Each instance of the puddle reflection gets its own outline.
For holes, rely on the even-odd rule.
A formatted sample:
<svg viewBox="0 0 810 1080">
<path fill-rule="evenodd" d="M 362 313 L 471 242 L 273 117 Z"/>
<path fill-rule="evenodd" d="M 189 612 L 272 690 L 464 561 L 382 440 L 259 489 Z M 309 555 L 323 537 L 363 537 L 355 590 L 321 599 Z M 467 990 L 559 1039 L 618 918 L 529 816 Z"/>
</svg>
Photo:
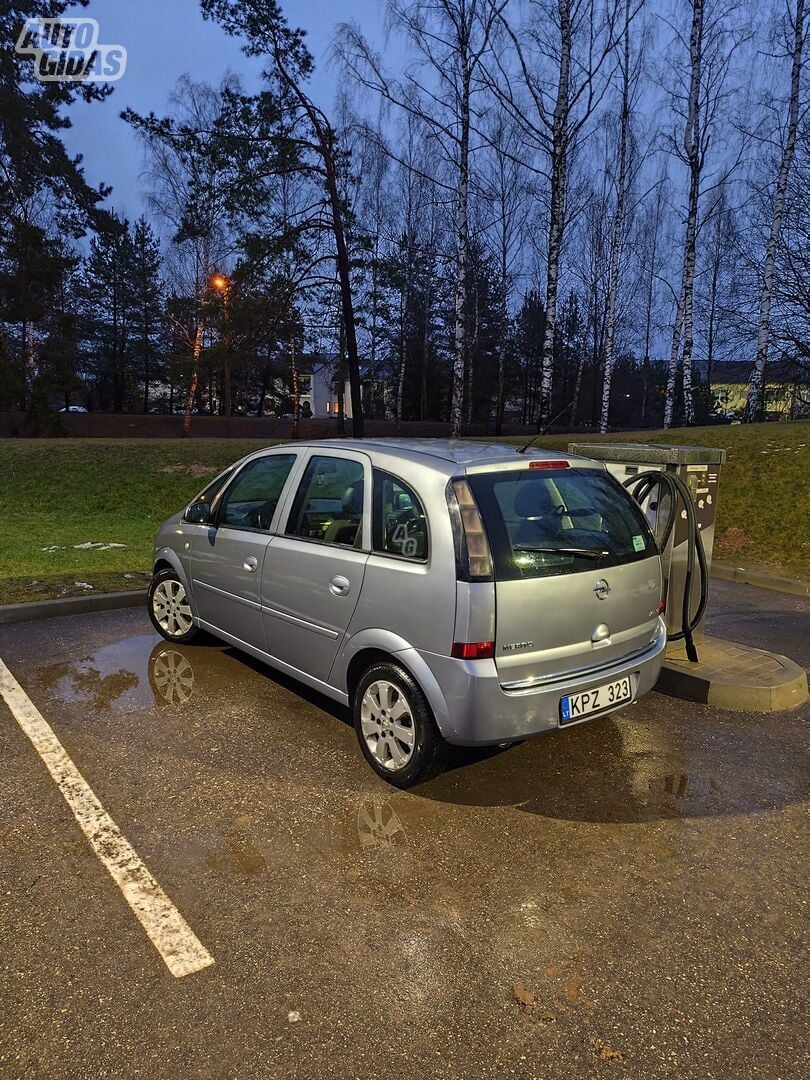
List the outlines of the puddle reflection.
<svg viewBox="0 0 810 1080">
<path fill-rule="evenodd" d="M 53 699 L 71 703 L 82 703 L 95 711 L 113 708 L 127 710 L 152 703 L 149 686 L 144 676 L 148 668 L 148 660 L 155 641 L 153 634 L 139 635 L 103 646 L 90 655 L 77 660 L 44 666 L 38 670 L 38 679 Z"/>
<path fill-rule="evenodd" d="M 374 799 L 360 804 L 356 814 L 356 830 L 362 851 L 386 851 L 398 847 L 406 846 L 408 842 L 406 830 L 400 818 L 390 802 Z"/>
<path fill-rule="evenodd" d="M 158 646 L 149 658 L 149 679 L 157 702 L 172 705 L 186 705 L 193 696 L 195 681 L 194 667 L 188 657 L 172 646 Z"/>
</svg>

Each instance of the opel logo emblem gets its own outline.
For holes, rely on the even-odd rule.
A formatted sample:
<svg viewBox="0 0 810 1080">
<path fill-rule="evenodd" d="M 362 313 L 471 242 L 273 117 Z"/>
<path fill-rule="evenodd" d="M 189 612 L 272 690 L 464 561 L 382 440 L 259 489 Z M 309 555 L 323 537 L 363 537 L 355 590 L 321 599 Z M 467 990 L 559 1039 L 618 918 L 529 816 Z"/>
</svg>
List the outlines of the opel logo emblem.
<svg viewBox="0 0 810 1080">
<path fill-rule="evenodd" d="M 608 583 L 605 579 L 600 579 L 594 586 L 593 591 L 600 600 L 606 599 L 610 591 L 610 587 Z"/>
</svg>

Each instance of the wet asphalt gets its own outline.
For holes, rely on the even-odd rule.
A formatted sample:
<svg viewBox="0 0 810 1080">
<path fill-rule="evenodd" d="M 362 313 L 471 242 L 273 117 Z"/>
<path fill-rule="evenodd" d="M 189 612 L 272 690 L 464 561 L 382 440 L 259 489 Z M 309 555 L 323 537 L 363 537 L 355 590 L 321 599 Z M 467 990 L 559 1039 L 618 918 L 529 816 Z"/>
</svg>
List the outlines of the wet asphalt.
<svg viewBox="0 0 810 1080">
<path fill-rule="evenodd" d="M 50 724 L 110 814 L 215 958 L 215 965 L 178 981 L 171 976 L 87 842 L 31 745 L 0 701 L 0 1075 L 11 1077 L 673 1077 L 789 1078 L 807 1076 L 807 708 L 772 716 L 726 712 L 653 694 L 617 714 L 501 752 L 458 752 L 448 773 L 420 789 L 400 794 L 378 781 L 363 762 L 345 712 L 224 646 L 177 647 L 160 641 L 139 609 L 0 629 L 0 654 Z M 731 639 L 768 647 L 810 666 L 810 602 L 732 584 L 714 583 L 710 629 Z"/>
</svg>

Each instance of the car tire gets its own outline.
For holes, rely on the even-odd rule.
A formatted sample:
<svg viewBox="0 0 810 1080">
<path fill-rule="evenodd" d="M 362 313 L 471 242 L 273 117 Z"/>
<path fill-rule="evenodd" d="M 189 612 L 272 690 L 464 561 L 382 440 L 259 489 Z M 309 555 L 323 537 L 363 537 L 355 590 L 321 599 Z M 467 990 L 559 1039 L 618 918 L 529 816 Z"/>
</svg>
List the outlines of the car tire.
<svg viewBox="0 0 810 1080">
<path fill-rule="evenodd" d="M 194 624 L 190 603 L 183 584 L 173 569 L 164 569 L 154 575 L 149 588 L 147 602 L 149 617 L 157 632 L 167 640 L 179 644 L 189 644 L 200 638 L 201 632 Z"/>
<path fill-rule="evenodd" d="M 447 746 L 439 731 L 425 695 L 410 673 L 395 663 L 382 661 L 373 664 L 365 671 L 355 690 L 352 704 L 355 729 L 360 747 L 368 763 L 378 776 L 393 786 L 404 789 L 427 781 L 442 771 L 446 762 Z"/>
</svg>

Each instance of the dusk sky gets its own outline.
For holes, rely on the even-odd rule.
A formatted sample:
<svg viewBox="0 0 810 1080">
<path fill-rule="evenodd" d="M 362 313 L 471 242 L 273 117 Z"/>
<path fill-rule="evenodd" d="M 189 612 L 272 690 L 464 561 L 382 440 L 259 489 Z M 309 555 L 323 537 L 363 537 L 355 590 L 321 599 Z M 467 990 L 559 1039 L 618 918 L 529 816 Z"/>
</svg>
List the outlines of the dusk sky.
<svg viewBox="0 0 810 1080">
<path fill-rule="evenodd" d="M 142 147 L 118 114 L 127 106 L 143 113 L 165 114 L 167 100 L 179 76 L 187 73 L 196 80 L 218 84 L 228 69 L 240 75 L 247 90 L 258 88 L 261 63 L 243 56 L 238 40 L 228 37 L 217 24 L 203 21 L 198 0 L 92 0 L 88 8 L 69 9 L 65 14 L 89 15 L 99 20 L 101 44 L 122 44 L 129 51 L 125 75 L 114 84 L 114 92 L 104 104 L 77 104 L 71 111 L 73 126 L 64 138 L 70 152 L 84 154 L 87 179 L 94 185 L 103 181 L 114 187 L 107 205 L 134 219 L 144 210 L 142 194 L 144 188 Z M 371 39 L 381 45 L 383 30 L 382 4 L 374 0 L 288 0 L 282 6 L 291 25 L 305 27 L 317 67 L 310 89 L 318 102 L 328 107 L 334 100 L 335 72 L 326 64 L 336 24 L 350 19 L 359 22 Z"/>
</svg>

